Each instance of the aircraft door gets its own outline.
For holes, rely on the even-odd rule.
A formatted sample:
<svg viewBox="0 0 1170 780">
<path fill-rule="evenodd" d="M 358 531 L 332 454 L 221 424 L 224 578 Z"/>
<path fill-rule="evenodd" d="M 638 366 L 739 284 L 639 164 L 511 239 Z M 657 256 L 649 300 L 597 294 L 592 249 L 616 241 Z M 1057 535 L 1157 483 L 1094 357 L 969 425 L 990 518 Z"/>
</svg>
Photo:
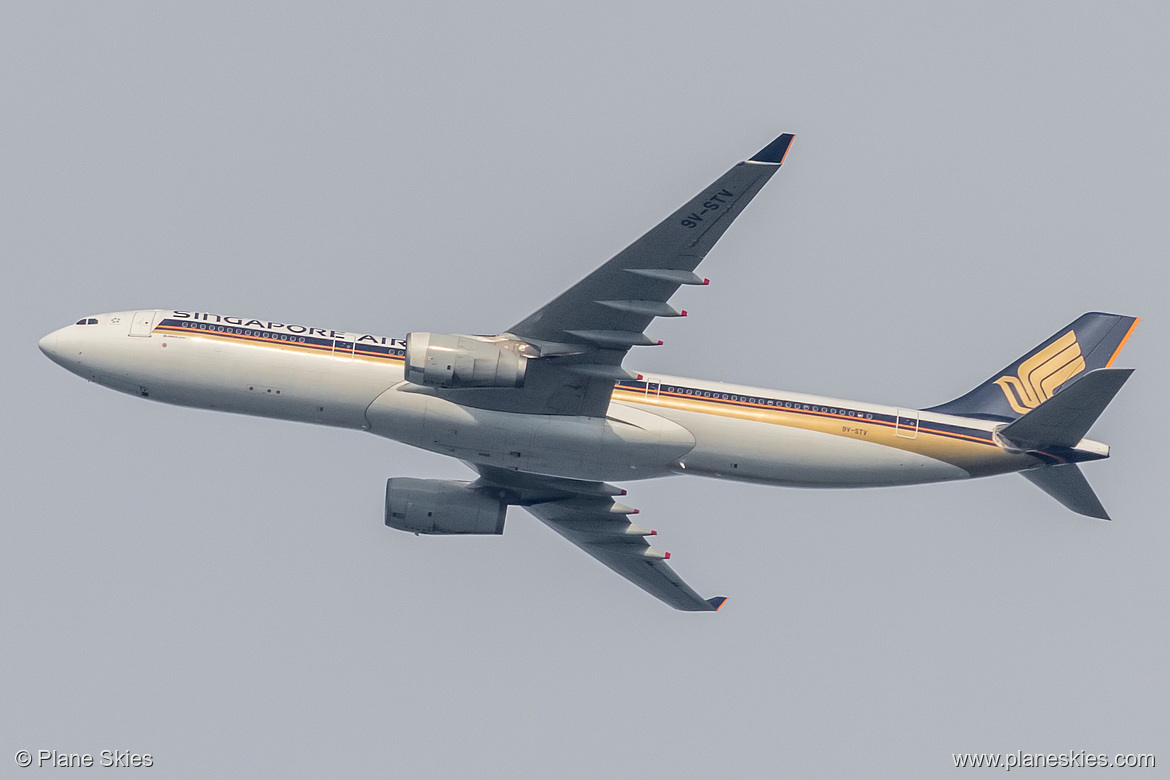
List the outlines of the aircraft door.
<svg viewBox="0 0 1170 780">
<path fill-rule="evenodd" d="M 898 409 L 896 419 L 896 427 L 895 431 L 897 436 L 912 439 L 917 437 L 919 420 L 919 415 L 917 410 L 908 410 Z"/>
<path fill-rule="evenodd" d="M 659 398 L 660 390 L 660 383 L 647 381 L 646 386 L 645 395 L 646 401 L 657 403 Z"/>
<path fill-rule="evenodd" d="M 134 314 L 129 334 L 130 336 L 139 337 L 149 337 L 153 329 L 156 315 L 156 311 L 139 311 Z"/>
<path fill-rule="evenodd" d="M 353 360 L 356 344 L 354 341 L 348 340 L 344 337 L 334 339 L 332 354 L 335 360 L 348 362 Z"/>
</svg>

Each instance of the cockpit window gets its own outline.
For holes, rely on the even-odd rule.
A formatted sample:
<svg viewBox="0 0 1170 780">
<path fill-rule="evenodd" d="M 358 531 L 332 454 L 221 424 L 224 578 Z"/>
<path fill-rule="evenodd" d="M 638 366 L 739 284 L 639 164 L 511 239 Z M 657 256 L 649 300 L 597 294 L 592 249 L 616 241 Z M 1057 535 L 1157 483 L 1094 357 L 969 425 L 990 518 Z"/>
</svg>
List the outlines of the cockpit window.
<svg viewBox="0 0 1170 780">
<path fill-rule="evenodd" d="M 98 324 L 98 319 L 90 317 L 82 319 L 76 322 L 75 325 L 94 325 Z"/>
</svg>

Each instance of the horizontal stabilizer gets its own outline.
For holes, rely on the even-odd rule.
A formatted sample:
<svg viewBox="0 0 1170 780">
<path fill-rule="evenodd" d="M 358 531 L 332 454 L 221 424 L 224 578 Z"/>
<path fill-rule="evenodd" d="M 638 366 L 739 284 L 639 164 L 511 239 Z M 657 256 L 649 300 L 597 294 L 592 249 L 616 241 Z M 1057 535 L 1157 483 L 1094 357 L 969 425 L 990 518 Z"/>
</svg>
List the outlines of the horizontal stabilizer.
<svg viewBox="0 0 1170 780">
<path fill-rule="evenodd" d="M 1103 520 L 1110 520 L 1106 511 L 1076 463 L 1071 463 L 1040 468 L 1019 472 L 1028 480 L 1069 509 L 1080 514 Z"/>
<path fill-rule="evenodd" d="M 997 434 L 1008 443 L 1022 450 L 1038 450 L 1056 446 L 1075 447 L 1111 401 L 1134 370 L 1102 368 L 1085 373 L 1056 394 L 1019 419 L 999 429 Z"/>
</svg>

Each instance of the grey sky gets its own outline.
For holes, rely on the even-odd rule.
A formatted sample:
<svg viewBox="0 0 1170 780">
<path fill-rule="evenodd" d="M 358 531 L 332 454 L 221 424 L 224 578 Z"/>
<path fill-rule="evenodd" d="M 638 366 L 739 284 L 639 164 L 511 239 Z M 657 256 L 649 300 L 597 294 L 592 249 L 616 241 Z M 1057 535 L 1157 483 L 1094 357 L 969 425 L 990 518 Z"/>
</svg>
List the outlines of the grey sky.
<svg viewBox="0 0 1170 780">
<path fill-rule="evenodd" d="M 938 778 L 952 772 L 954 751 L 1151 752 L 1170 766 L 1170 715 L 1165 424 L 1168 256 L 1170 12 L 1163 4 L 706 4 L 381 4 L 199 4 L 4 2 L 0 9 L 0 237 L 3 266 L 4 513 L 0 529 L 0 765 L 16 776 L 15 750 L 151 752 L 157 776 L 862 777 Z M 1115 523 L 1075 517 L 1018 476 L 918 488 L 817 492 L 679 479 L 625 485 L 680 573 L 703 594 L 731 597 L 719 615 L 676 614 L 514 509 L 503 538 L 418 538 L 383 527 L 380 501 L 387 476 L 465 477 L 461 464 L 363 434 L 160 406 L 80 382 L 36 351 L 39 336 L 91 312 L 176 306 L 395 335 L 412 330 L 495 332 L 517 321 L 615 253 L 725 170 L 785 130 L 798 134 L 786 164 L 700 268 L 713 284 L 675 297 L 692 316 L 653 326 L 665 347 L 634 352 L 630 367 L 913 406 L 938 404 L 967 390 L 1086 310 L 1144 316 L 1119 364 L 1139 369 L 1092 433 L 1113 446 L 1114 459 L 1084 468 Z"/>
</svg>

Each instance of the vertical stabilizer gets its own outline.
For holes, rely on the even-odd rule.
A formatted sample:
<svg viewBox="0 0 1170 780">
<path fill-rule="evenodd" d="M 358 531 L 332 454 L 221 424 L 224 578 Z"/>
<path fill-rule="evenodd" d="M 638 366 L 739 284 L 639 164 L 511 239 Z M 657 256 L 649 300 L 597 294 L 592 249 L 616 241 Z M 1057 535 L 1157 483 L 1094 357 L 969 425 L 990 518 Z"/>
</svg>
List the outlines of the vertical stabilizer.
<svg viewBox="0 0 1170 780">
<path fill-rule="evenodd" d="M 926 410 L 947 414 L 1005 421 L 1016 420 L 1051 398 L 1062 385 L 1086 372 L 1110 367 L 1139 320 L 1133 317 L 1096 312 L 1083 315 L 1038 346 L 968 393 L 954 400 Z"/>
</svg>

